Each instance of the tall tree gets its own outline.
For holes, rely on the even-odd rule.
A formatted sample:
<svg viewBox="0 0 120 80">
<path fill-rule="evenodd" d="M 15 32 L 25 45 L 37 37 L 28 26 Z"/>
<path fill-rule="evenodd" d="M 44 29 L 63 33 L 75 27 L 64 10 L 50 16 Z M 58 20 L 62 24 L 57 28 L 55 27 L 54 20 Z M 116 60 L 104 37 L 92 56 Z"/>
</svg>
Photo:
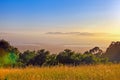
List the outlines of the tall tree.
<svg viewBox="0 0 120 80">
<path fill-rule="evenodd" d="M 35 55 L 34 59 L 30 60 L 30 63 L 34 65 L 41 66 L 44 64 L 47 58 L 47 57 L 50 53 L 51 52 L 44 50 L 46 49 L 40 49 L 42 50 L 38 50 L 36 56 Z"/>
</svg>

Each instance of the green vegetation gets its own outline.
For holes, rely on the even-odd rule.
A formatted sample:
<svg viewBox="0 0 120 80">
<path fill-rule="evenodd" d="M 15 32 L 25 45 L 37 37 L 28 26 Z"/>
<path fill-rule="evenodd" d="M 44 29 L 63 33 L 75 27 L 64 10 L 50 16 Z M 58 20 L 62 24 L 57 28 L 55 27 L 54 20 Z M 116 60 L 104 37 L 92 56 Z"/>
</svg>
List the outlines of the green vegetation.
<svg viewBox="0 0 120 80">
<path fill-rule="evenodd" d="M 43 49 L 36 51 L 32 51 L 28 50 L 23 52 L 24 53 L 20 53 L 18 49 L 10 45 L 7 41 L 3 40 L 0 40 L 0 66 L 3 67 L 24 67 L 32 65 L 33 66 L 48 66 L 63 65 L 76 66 L 84 64 L 90 65 L 88 64 L 104 64 L 110 62 L 109 57 L 107 57 L 108 53 L 103 53 L 103 51 L 98 47 L 94 47 L 94 48 L 89 50 L 82 54 L 81 53 L 77 53 L 71 50 L 67 49 L 64 50 L 57 54 L 52 54 L 48 51 L 44 49 Z"/>
<path fill-rule="evenodd" d="M 48 51 L 44 49 L 39 50 L 37 51 L 33 51 L 27 50 L 22 53 L 20 53 L 18 49 L 10 45 L 7 41 L 3 40 L 0 40 L 0 80 L 118 80 L 120 79 L 119 74 L 120 76 L 120 64 L 112 64 L 112 62 L 119 62 L 118 56 L 119 56 L 118 54 L 120 48 L 115 46 L 114 48 L 114 44 L 118 46 L 118 42 L 113 44 L 112 42 L 112 48 L 111 46 L 107 49 L 106 53 L 102 53 L 104 52 L 98 47 L 94 47 L 94 48 L 89 50 L 82 54 L 81 53 L 77 53 L 69 49 L 66 49 L 57 54 L 52 54 Z M 111 52 L 109 56 L 110 49 L 117 52 L 116 54 L 112 54 Z M 113 50 L 114 49 L 116 50 Z M 116 57 L 118 58 L 115 58 Z"/>
<path fill-rule="evenodd" d="M 19 59 L 19 55 L 18 57 L 19 52 L 17 48 L 15 48 L 8 43 L 7 41 L 3 40 L 1 40 L 0 43 L 0 65 L 1 67 L 5 66 L 5 67 L 9 66 L 14 67 L 15 65 L 16 63 L 17 65 L 17 60 Z"/>
</svg>

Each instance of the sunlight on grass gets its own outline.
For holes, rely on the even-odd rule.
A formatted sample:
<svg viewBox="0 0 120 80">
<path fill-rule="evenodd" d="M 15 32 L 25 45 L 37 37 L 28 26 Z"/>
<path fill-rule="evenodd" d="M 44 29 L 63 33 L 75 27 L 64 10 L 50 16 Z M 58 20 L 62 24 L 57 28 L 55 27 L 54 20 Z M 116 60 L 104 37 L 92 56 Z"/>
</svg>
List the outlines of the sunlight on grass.
<svg viewBox="0 0 120 80">
<path fill-rule="evenodd" d="M 94 65 L 86 66 L 88 65 L 75 67 L 62 66 L 58 67 L 60 66 L 52 67 L 40 67 L 42 68 L 34 67 L 29 67 L 22 69 L 23 68 L 19 69 L 11 69 L 13 68 L 5 69 L 1 68 L 0 71 L 0 80 L 119 80 L 120 78 L 120 64 L 114 64 L 110 65 Z"/>
</svg>

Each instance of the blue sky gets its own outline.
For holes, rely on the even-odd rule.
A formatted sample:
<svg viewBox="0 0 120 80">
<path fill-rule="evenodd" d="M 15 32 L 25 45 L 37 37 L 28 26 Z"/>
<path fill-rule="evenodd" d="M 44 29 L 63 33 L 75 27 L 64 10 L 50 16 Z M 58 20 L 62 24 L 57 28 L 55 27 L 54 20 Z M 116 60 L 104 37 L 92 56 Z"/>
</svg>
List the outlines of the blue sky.
<svg viewBox="0 0 120 80">
<path fill-rule="evenodd" d="M 110 10 L 113 4 L 113 0 L 0 0 L 0 23 L 1 23 L 0 27 L 4 29 L 10 28 L 14 29 L 21 28 L 23 29 L 28 27 L 31 28 L 39 28 L 44 27 L 49 28 L 54 27 L 52 28 L 61 27 L 66 28 L 67 26 L 77 24 L 79 25 L 84 22 L 86 23 L 91 21 L 93 19 L 107 19 L 112 11 L 113 10 Z"/>
<path fill-rule="evenodd" d="M 120 1 L 118 0 L 0 0 L 0 32 L 1 38 L 6 39 L 14 43 L 21 43 L 19 44 L 28 43 L 42 43 L 59 44 L 57 43 L 64 45 L 64 44 L 69 45 L 69 44 L 74 45 L 78 44 L 76 45 L 88 46 L 100 44 L 99 46 L 106 46 L 112 41 L 120 40 L 119 33 L 120 35 Z M 51 34 L 46 34 L 46 33 L 50 33 Z"/>
</svg>

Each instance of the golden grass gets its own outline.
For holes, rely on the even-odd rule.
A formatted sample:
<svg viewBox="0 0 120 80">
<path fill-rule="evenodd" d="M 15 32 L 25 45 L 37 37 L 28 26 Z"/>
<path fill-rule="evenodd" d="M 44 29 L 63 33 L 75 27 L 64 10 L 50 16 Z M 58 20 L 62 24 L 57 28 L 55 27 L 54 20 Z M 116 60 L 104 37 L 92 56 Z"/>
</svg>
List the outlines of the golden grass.
<svg viewBox="0 0 120 80">
<path fill-rule="evenodd" d="M 0 71 L 0 80 L 120 80 L 120 64 L 113 64 L 109 65 L 91 65 L 87 66 L 87 65 L 75 67 L 61 66 L 60 68 L 59 66 L 53 67 L 40 67 L 42 68 L 34 67 L 29 67 L 22 69 L 14 69 L 10 68 L 6 69 L 1 68 Z"/>
</svg>

